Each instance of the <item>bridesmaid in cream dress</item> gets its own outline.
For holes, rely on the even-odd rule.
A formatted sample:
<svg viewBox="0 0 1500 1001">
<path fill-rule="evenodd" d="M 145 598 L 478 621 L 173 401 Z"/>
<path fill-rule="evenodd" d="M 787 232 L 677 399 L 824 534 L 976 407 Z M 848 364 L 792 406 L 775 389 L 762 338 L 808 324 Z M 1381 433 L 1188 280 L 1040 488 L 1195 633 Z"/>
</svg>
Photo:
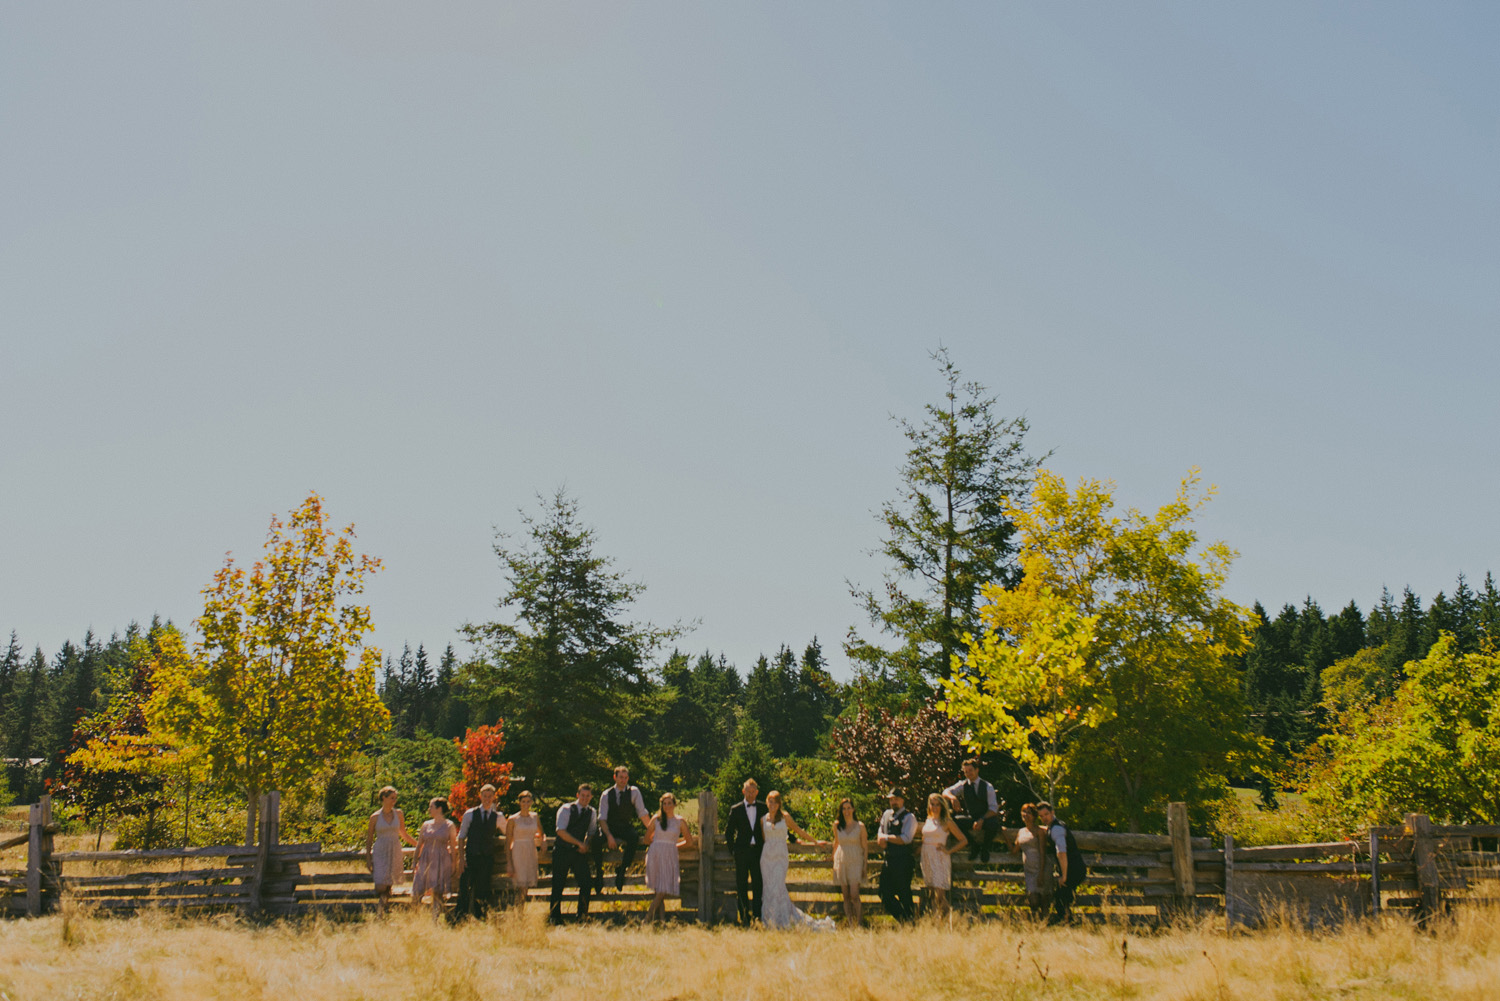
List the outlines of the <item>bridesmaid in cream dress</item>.
<svg viewBox="0 0 1500 1001">
<path fill-rule="evenodd" d="M 538 847 L 545 845 L 545 836 L 541 827 L 539 818 L 532 810 L 534 798 L 530 791 L 523 791 L 518 798 L 519 810 L 506 821 L 507 868 L 513 888 L 517 891 L 517 906 L 524 905 L 528 890 L 537 885 L 539 873 L 538 860 Z"/>
<path fill-rule="evenodd" d="M 394 787 L 386 786 L 378 794 L 380 808 L 371 815 L 367 828 L 365 843 L 366 865 L 371 871 L 382 915 L 387 912 L 393 885 L 400 883 L 404 876 L 402 842 L 412 845 L 418 844 L 405 829 L 403 812 L 395 807 L 399 793 Z"/>
<path fill-rule="evenodd" d="M 951 817 L 946 801 L 941 794 L 933 793 L 928 797 L 927 818 L 921 830 L 921 864 L 927 908 L 930 913 L 946 916 L 949 912 L 949 893 L 951 886 L 951 855 L 966 846 L 968 840 Z"/>
<path fill-rule="evenodd" d="M 865 825 L 856 818 L 852 799 L 844 798 L 839 805 L 835 828 L 833 860 L 833 876 L 835 884 L 841 889 L 846 920 L 856 926 L 862 923 L 862 902 L 860 891 L 867 869 L 868 839 Z"/>
</svg>

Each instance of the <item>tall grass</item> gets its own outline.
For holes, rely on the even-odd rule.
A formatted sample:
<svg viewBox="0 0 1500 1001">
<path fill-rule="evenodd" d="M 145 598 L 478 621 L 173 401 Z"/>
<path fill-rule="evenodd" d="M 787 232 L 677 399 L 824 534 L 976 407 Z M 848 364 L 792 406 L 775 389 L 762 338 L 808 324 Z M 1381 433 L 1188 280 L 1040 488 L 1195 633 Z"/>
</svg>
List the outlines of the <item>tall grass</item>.
<svg viewBox="0 0 1500 1001">
<path fill-rule="evenodd" d="M 131 919 L 97 919 L 75 910 L 37 920 L 0 922 L 0 995 L 9 1000 L 79 998 L 267 1001 L 373 999 L 587 998 L 591 1001 L 661 1001 L 696 998 L 892 1001 L 931 998 L 998 999 L 1149 998 L 1167 1001 L 1329 998 L 1428 998 L 1467 1001 L 1500 997 L 1500 915 L 1475 908 L 1425 934 L 1397 917 L 1321 935 L 1286 927 L 1228 937 L 1211 924 L 1140 936 L 1106 928 L 1051 930 L 999 923 L 799 934 L 700 928 L 545 927 L 542 908 L 452 930 L 413 913 L 346 924 L 315 922 L 250 927 L 232 918 L 179 920 L 158 912 Z"/>
</svg>

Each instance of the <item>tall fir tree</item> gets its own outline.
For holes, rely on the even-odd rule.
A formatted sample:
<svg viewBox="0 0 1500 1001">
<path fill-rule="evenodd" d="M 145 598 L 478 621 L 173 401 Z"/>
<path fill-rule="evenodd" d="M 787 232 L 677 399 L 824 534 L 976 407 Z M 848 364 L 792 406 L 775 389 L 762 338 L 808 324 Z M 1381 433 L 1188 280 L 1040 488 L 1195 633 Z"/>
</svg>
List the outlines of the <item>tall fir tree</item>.
<svg viewBox="0 0 1500 1001">
<path fill-rule="evenodd" d="M 910 446 L 901 469 L 901 497 L 883 506 L 880 516 L 886 537 L 878 550 L 891 564 L 880 591 L 850 588 L 872 626 L 896 643 L 889 648 L 851 628 L 845 644 L 846 654 L 867 674 L 891 679 L 921 701 L 950 673 L 952 656 L 963 651 L 963 635 L 981 631 L 976 613 L 982 585 L 1011 586 L 1017 579 L 1015 528 L 1005 512 L 1007 502 L 1024 502 L 1040 459 L 1027 455 L 1024 439 L 1030 427 L 1024 418 L 1003 418 L 997 414 L 997 400 L 978 382 L 966 381 L 944 348 L 932 353 L 945 387 L 942 402 L 926 405 L 923 421 L 897 420 Z"/>
<path fill-rule="evenodd" d="M 580 774 L 607 774 L 610 764 L 638 761 L 642 750 L 633 738 L 651 708 L 646 701 L 654 692 L 651 657 L 660 646 L 680 634 L 680 628 L 660 628 L 630 620 L 630 610 L 644 588 L 613 569 L 612 560 L 597 553 L 595 532 L 581 523 L 577 502 L 559 490 L 536 515 L 522 512 L 526 538 L 518 545 L 501 532 L 494 547 L 507 579 L 507 589 L 497 606 L 510 614 L 509 620 L 465 625 L 462 631 L 481 653 L 468 672 L 477 691 L 505 720 L 509 750 L 516 768 L 540 794 L 560 794 L 571 789 Z"/>
</svg>

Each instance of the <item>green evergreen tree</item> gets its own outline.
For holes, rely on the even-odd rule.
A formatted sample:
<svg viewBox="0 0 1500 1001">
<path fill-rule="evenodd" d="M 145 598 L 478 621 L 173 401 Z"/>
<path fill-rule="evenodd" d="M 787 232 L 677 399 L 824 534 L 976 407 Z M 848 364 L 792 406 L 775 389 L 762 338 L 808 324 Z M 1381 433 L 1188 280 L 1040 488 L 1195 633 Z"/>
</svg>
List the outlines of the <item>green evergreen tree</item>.
<svg viewBox="0 0 1500 1001">
<path fill-rule="evenodd" d="M 1487 641 L 1500 649 L 1500 588 L 1497 587 L 1491 572 L 1486 572 L 1483 588 L 1478 595 L 1476 616 L 1477 626 L 1482 642 Z"/>
<path fill-rule="evenodd" d="M 16 688 L 16 696 L 11 705 L 4 729 L 7 740 L 8 756 L 22 759 L 42 756 L 43 742 L 38 738 L 42 728 L 48 690 L 48 662 L 41 648 L 37 647 Z"/>
<path fill-rule="evenodd" d="M 727 822 L 730 810 L 742 797 L 742 787 L 745 780 L 754 778 L 762 796 L 782 786 L 784 774 L 755 719 L 746 714 L 740 717 L 729 755 L 718 771 L 712 786 L 718 801 L 721 825 Z"/>
<path fill-rule="evenodd" d="M 996 414 L 996 401 L 980 383 L 964 381 L 944 348 L 932 354 L 946 386 L 942 403 L 926 405 L 922 422 L 897 421 L 910 445 L 900 472 L 902 483 L 901 498 L 884 505 L 880 514 L 886 537 L 878 550 L 892 565 L 879 592 L 851 587 L 851 592 L 875 629 L 896 642 L 888 649 L 850 629 L 844 650 L 863 673 L 891 679 L 921 701 L 950 673 L 952 656 L 962 651 L 964 633 L 980 633 L 977 615 L 981 586 L 992 583 L 1010 586 L 1017 578 L 1015 528 L 1005 514 L 1005 503 L 1025 500 L 1039 459 L 1026 454 L 1024 440 L 1029 428 L 1025 418 L 1004 419 Z"/>
<path fill-rule="evenodd" d="M 570 792 L 581 774 L 607 774 L 612 763 L 636 761 L 642 750 L 633 736 L 655 708 L 647 700 L 654 695 L 651 656 L 663 644 L 681 633 L 679 628 L 660 628 L 631 621 L 627 615 L 644 588 L 612 569 L 612 561 L 597 554 L 595 532 L 580 523 L 577 502 L 559 490 L 536 516 L 522 512 L 526 538 L 518 545 L 501 532 L 494 547 L 506 577 L 508 589 L 497 605 L 512 614 L 509 620 L 465 625 L 462 630 L 480 654 L 466 669 L 474 691 L 471 701 L 492 709 L 487 718 L 504 717 L 508 751 L 517 770 L 542 795 Z"/>
<path fill-rule="evenodd" d="M 465 691 L 462 680 L 459 676 L 459 666 L 453 646 L 448 644 L 440 662 L 435 683 L 436 693 L 434 704 L 432 731 L 439 736 L 449 739 L 462 738 L 469 723 L 468 705 L 464 698 Z"/>
</svg>

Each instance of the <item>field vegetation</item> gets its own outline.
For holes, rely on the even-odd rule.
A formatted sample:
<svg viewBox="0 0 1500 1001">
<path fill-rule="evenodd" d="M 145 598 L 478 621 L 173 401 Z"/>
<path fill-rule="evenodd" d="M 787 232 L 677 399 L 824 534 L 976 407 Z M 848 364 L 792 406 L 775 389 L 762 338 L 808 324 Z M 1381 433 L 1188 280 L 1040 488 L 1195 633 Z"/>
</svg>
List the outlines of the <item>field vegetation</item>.
<svg viewBox="0 0 1500 1001">
<path fill-rule="evenodd" d="M 1019 999 L 1149 998 L 1161 1001 L 1397 998 L 1475 1001 L 1493 998 L 1500 979 L 1500 913 L 1468 909 L 1428 934 L 1397 918 L 1316 935 L 1289 926 L 1226 937 L 1219 925 L 1186 926 L 1143 936 L 1116 928 L 1039 929 L 1028 925 L 1000 923 L 796 934 L 685 926 L 667 928 L 545 927 L 540 908 L 534 908 L 454 930 L 413 913 L 340 925 L 318 922 L 251 927 L 234 918 L 180 921 L 158 912 L 127 920 L 97 919 L 72 909 L 43 919 L 0 923 L 0 998 L 161 999 L 258 1001 L 312 996 L 324 1001 L 406 997 L 442 999 L 589 997 L 592 1001 L 780 997 L 893 1001 L 912 998 Z"/>
</svg>

